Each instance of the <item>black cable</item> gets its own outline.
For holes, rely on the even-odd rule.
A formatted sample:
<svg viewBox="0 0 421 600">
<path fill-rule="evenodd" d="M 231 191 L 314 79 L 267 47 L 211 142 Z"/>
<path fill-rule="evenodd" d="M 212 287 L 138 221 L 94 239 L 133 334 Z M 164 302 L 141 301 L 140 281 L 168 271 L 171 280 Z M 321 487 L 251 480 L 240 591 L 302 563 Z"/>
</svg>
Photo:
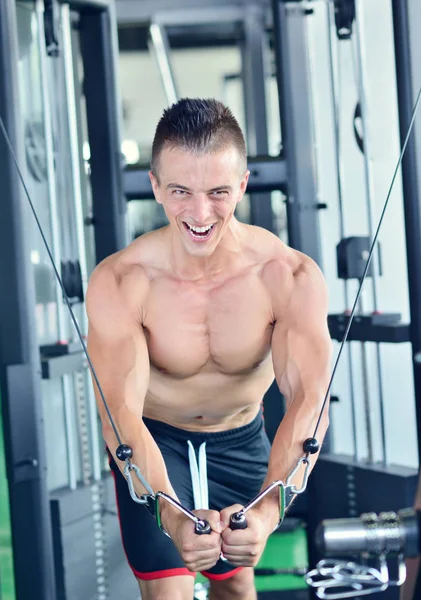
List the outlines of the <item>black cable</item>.
<svg viewBox="0 0 421 600">
<path fill-rule="evenodd" d="M 339 360 L 349 333 L 365 279 L 367 274 L 378 237 L 396 178 L 399 169 L 412 131 L 421 97 L 421 89 L 420 87 L 416 100 L 407 134 L 396 166 L 388 192 L 377 227 L 370 249 L 365 268 L 363 273 L 355 300 L 350 314 L 348 322 L 338 353 L 327 390 L 318 419 L 312 438 L 315 438 L 329 397 L 333 381 L 337 368 Z"/>
<path fill-rule="evenodd" d="M 49 246 L 40 223 L 29 193 L 22 174 L 12 145 L 4 125 L 2 117 L 0 115 L 0 126 L 14 162 L 18 173 L 19 178 L 22 184 L 31 209 L 42 238 L 57 279 L 61 288 L 65 300 L 82 346 L 103 402 L 119 445 L 122 444 L 117 428 L 114 422 L 96 373 L 87 350 L 85 342 L 76 319 L 63 283 L 55 263 Z"/>
</svg>

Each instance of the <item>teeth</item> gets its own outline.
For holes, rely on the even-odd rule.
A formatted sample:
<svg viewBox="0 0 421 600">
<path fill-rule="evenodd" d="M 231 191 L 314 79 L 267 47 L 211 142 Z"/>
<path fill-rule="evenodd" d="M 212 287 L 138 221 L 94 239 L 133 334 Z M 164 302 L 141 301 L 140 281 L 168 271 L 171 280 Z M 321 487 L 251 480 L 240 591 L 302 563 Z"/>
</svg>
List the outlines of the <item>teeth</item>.
<svg viewBox="0 0 421 600">
<path fill-rule="evenodd" d="M 188 225 L 189 228 L 193 231 L 197 233 L 204 233 L 210 230 L 213 225 L 212 225 L 205 227 L 196 227 Z"/>
</svg>

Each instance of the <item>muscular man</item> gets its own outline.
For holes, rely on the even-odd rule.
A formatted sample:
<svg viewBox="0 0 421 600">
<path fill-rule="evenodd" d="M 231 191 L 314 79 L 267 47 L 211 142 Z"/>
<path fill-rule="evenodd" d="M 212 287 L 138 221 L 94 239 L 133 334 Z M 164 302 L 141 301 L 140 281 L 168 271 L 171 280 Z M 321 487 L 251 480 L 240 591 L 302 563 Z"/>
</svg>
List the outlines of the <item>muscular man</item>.
<svg viewBox="0 0 421 600">
<path fill-rule="evenodd" d="M 247 514 L 248 529 L 231 531 L 228 517 L 274 480 L 285 480 L 303 453 L 302 442 L 312 435 L 327 387 L 330 369 L 331 345 L 327 327 L 327 296 L 324 280 L 317 266 L 308 257 L 289 248 L 267 230 L 239 222 L 233 215 L 246 190 L 248 175 L 244 137 L 232 113 L 218 101 L 186 99 L 164 111 L 154 138 L 150 177 L 156 201 L 162 205 L 170 224 L 140 237 L 123 250 L 105 259 L 93 272 L 88 289 L 89 350 L 113 418 L 124 443 L 133 448 L 133 459 L 154 490 L 168 493 L 211 524 L 211 535 L 195 535 L 193 522 L 165 501 L 161 501 L 162 523 L 170 538 L 159 529 L 153 516 L 130 498 L 127 483 L 121 472 L 125 465 L 114 456 L 118 444 L 98 392 L 97 400 L 115 482 L 123 543 L 130 565 L 140 585 L 143 599 L 192 600 L 195 571 L 203 572 L 211 581 L 211 600 L 256 600 L 252 573 L 279 518 L 278 492 L 269 495 Z M 263 427 L 261 402 L 275 376 L 287 408 L 271 449 Z M 322 443 L 329 421 L 325 412 L 317 438 Z M 138 495 L 146 491 L 134 477 Z"/>
</svg>

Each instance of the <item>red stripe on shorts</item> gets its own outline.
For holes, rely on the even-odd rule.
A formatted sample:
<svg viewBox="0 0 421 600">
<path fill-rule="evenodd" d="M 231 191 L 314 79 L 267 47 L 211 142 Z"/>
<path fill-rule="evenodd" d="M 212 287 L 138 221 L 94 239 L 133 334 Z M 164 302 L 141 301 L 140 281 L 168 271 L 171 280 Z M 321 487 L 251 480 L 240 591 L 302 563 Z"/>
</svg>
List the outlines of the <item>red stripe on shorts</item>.
<svg viewBox="0 0 421 600">
<path fill-rule="evenodd" d="M 240 571 L 243 567 L 238 567 L 226 573 L 219 574 L 215 574 L 204 571 L 200 572 L 207 578 L 213 580 L 223 580 L 227 579 L 231 577 Z"/>
</svg>

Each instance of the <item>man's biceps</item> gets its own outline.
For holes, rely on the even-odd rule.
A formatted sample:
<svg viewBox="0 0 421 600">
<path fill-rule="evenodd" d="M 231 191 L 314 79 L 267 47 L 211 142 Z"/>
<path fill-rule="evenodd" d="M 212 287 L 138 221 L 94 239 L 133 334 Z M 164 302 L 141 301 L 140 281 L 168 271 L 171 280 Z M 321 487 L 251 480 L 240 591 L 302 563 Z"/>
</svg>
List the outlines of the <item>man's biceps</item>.
<svg viewBox="0 0 421 600">
<path fill-rule="evenodd" d="M 313 373 L 325 368 L 330 363 L 331 355 L 331 348 L 322 337 L 310 337 L 306 338 L 302 337 L 291 349 L 291 352 L 288 361 L 299 372 Z"/>
<path fill-rule="evenodd" d="M 300 346 L 314 348 L 320 348 L 327 345 L 330 345 L 331 340 L 327 323 L 320 321 L 311 321 L 307 323 L 301 323 L 297 326 L 291 328 L 288 332 L 288 339 L 293 342 L 297 347 Z"/>
</svg>

